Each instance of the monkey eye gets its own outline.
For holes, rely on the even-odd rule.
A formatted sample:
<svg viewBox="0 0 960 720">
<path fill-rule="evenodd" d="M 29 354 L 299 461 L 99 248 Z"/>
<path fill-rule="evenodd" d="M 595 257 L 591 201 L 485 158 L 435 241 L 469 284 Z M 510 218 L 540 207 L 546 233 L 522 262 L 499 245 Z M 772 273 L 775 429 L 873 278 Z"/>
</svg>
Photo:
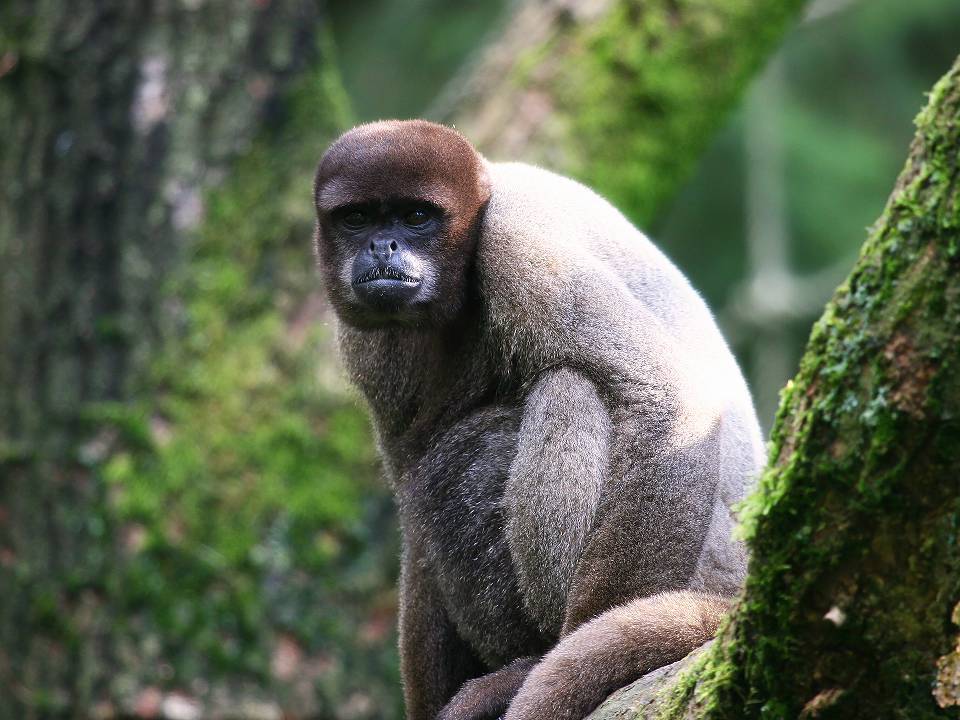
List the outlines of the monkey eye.
<svg viewBox="0 0 960 720">
<path fill-rule="evenodd" d="M 406 214 L 403 219 L 404 224 L 415 227 L 420 226 L 427 222 L 430 218 L 429 214 L 425 211 L 421 209 L 414 209 Z"/>
<path fill-rule="evenodd" d="M 354 210 L 341 217 L 341 224 L 350 230 L 358 230 L 367 226 L 369 222 L 367 214 L 359 210 Z"/>
</svg>

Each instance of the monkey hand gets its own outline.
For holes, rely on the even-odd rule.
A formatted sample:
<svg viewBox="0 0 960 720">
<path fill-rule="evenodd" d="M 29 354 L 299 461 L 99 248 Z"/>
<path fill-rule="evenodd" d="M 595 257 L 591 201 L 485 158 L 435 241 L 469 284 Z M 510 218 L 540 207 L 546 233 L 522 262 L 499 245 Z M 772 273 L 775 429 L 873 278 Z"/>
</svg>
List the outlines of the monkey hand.
<svg viewBox="0 0 960 720">
<path fill-rule="evenodd" d="M 498 670 L 466 682 L 437 716 L 436 720 L 501 720 L 514 696 L 531 669 L 537 662 L 537 658 L 521 658 Z"/>
<path fill-rule="evenodd" d="M 490 683 L 486 681 L 489 675 L 475 680 L 468 681 L 443 709 L 437 715 L 436 720 L 499 720 L 505 712 L 511 699 L 496 697 L 496 692 L 491 692 Z"/>
</svg>

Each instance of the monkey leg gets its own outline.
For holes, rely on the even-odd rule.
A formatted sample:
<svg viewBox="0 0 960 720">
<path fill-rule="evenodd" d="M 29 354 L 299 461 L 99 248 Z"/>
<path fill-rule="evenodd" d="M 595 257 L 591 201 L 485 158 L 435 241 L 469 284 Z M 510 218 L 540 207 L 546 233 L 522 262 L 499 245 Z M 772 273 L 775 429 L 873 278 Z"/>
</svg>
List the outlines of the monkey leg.
<svg viewBox="0 0 960 720">
<path fill-rule="evenodd" d="M 401 669 L 407 720 L 432 720 L 465 681 L 482 673 L 483 667 L 470 648 L 458 635 L 440 600 L 439 592 L 431 575 L 424 571 L 418 542 L 412 537 L 405 537 L 404 550 L 401 563 L 400 652 Z"/>
<path fill-rule="evenodd" d="M 682 658 L 711 638 L 729 607 L 729 600 L 711 595 L 684 591 L 674 591 L 635 600 L 607 611 L 563 638 L 530 672 L 506 713 L 506 720 L 580 720 L 599 705 L 610 693 L 651 671 Z"/>
<path fill-rule="evenodd" d="M 437 716 L 437 720 L 495 720 L 503 715 L 514 696 L 523 683 L 531 668 L 538 662 L 539 658 L 521 658 L 500 669 L 465 683 L 459 691 Z"/>
</svg>

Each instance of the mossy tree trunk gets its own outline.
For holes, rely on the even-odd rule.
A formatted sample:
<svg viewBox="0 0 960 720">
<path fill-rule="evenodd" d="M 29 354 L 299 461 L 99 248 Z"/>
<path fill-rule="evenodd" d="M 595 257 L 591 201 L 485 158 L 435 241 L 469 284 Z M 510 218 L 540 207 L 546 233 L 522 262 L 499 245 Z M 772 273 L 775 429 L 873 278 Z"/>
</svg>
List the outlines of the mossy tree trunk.
<svg viewBox="0 0 960 720">
<path fill-rule="evenodd" d="M 435 115 L 452 122 L 493 159 L 531 161 L 573 175 L 604 195 L 642 227 L 648 227 L 681 185 L 753 75 L 774 50 L 805 4 L 805 0 L 712 0 L 705 2 L 666 0 L 519 0 L 502 36 L 464 76 L 453 81 L 450 92 L 436 105 Z"/>
<path fill-rule="evenodd" d="M 748 578 L 739 606 L 710 648 L 619 693 L 591 716 L 596 720 L 645 717 L 694 718 L 960 718 L 960 317 L 960 60 L 932 91 L 906 165 L 883 214 L 871 232 L 856 265 L 815 326 L 798 375 L 785 389 L 771 442 L 770 465 L 745 509 L 745 533 L 753 553 Z"/>
<path fill-rule="evenodd" d="M 114 716 L 117 701 L 139 702 L 138 713 L 159 712 L 160 695 L 133 696 L 141 689 L 131 677 L 132 657 L 118 650 L 116 636 L 127 637 L 127 649 L 150 657 L 133 617 L 113 604 L 125 584 L 117 570 L 127 557 L 111 515 L 108 488 L 98 467 L 110 454 L 117 434 L 96 415 L 107 401 L 115 408 L 148 388 L 145 378 L 163 337 L 183 324 L 181 300 L 168 294 L 171 276 L 207 214 L 205 189 L 218 181 L 266 121 L 284 110 L 282 100 L 291 80 L 318 62 L 319 3 L 306 0 L 274 0 L 238 3 L 89 0 L 82 3 L 14 1 L 0 7 L 0 419 L 0 718 Z M 171 667 L 151 668 L 154 677 L 174 674 Z M 127 549 L 141 540 L 126 536 Z"/>
</svg>

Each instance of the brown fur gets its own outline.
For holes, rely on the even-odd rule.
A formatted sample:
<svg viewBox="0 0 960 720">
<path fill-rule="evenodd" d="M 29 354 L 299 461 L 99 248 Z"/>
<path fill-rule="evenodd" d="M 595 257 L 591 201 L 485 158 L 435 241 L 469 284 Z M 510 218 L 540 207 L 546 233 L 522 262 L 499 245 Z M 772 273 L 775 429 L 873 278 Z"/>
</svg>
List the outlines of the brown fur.
<svg viewBox="0 0 960 720">
<path fill-rule="evenodd" d="M 493 720 L 507 708 L 507 719 L 580 718 L 616 688 L 691 651 L 711 636 L 745 572 L 745 552 L 730 536 L 733 506 L 743 497 L 762 460 L 762 444 L 750 397 L 738 369 L 707 308 L 675 267 L 610 205 L 578 183 L 526 165 L 488 163 L 454 130 L 422 121 L 389 121 L 356 127 L 333 144 L 319 165 L 315 188 L 318 217 L 316 244 L 327 291 L 339 317 L 338 341 L 343 363 L 371 409 L 385 468 L 396 493 L 403 540 L 400 625 L 402 670 L 408 720 Z M 350 270 L 376 256 L 374 242 L 389 244 L 394 232 L 400 260 L 424 279 L 392 314 L 371 310 Z M 414 235 L 391 207 L 410 200 L 440 207 L 443 216 L 430 235 Z M 368 203 L 379 224 L 364 235 L 337 226 L 336 216 L 357 203 Z"/>
<path fill-rule="evenodd" d="M 729 600 L 699 593 L 669 592 L 635 600 L 615 608 L 581 626 L 563 638 L 530 673 L 511 704 L 505 719 L 549 718 L 553 720 L 579 720 L 596 707 L 613 691 L 655 669 L 680 659 L 712 637 L 729 607 Z"/>
<path fill-rule="evenodd" d="M 447 210 L 452 221 L 447 236 L 453 241 L 466 239 L 481 207 L 489 197 L 489 183 L 482 160 L 465 138 L 450 129 L 423 121 L 386 121 L 359 126 L 343 136 L 329 148 L 318 168 L 315 181 L 315 200 L 319 209 L 327 211 L 344 204 L 403 195 L 425 199 Z M 376 174 L 368 173 L 370 167 L 379 168 Z"/>
<path fill-rule="evenodd" d="M 498 717 L 507 710 L 515 695 L 538 662 L 538 658 L 520 658 L 500 669 L 465 683 L 453 698 L 437 716 L 437 720 L 460 720 L 464 718 L 477 718 Z"/>
</svg>

